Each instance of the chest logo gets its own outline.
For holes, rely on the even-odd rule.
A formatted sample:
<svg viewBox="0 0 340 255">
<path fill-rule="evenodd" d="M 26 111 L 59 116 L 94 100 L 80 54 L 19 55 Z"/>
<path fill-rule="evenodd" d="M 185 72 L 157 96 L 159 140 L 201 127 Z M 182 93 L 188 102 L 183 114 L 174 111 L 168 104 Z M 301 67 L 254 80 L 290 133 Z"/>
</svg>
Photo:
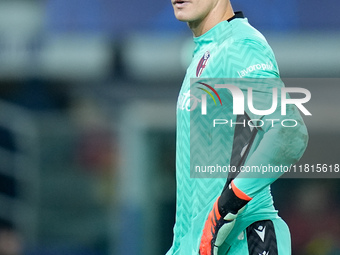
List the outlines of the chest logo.
<svg viewBox="0 0 340 255">
<path fill-rule="evenodd" d="M 210 57 L 210 52 L 208 51 L 206 51 L 203 56 L 200 60 L 197 67 L 196 72 L 196 77 L 200 77 L 202 73 L 205 68 Z"/>
</svg>

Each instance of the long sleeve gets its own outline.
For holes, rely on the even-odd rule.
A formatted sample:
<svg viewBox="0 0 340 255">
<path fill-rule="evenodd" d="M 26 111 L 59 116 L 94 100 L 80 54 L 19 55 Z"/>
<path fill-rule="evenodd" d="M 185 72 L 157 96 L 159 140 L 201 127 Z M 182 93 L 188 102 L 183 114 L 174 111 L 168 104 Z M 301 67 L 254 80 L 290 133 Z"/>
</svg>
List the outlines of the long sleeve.
<svg viewBox="0 0 340 255">
<path fill-rule="evenodd" d="M 235 79 L 238 86 L 246 97 L 244 102 L 246 106 L 248 101 L 248 88 L 252 89 L 252 97 L 251 101 L 255 109 L 270 109 L 274 98 L 273 93 L 273 89 L 277 89 L 277 106 L 275 112 L 269 115 L 255 115 L 247 106 L 245 111 L 251 119 L 260 120 L 262 124 L 258 128 L 256 137 L 252 145 L 247 158 L 243 166 L 244 170 L 255 169 L 259 169 L 267 167 L 284 166 L 288 167 L 297 162 L 301 157 L 306 148 L 308 140 L 308 135 L 306 127 L 300 114 L 296 106 L 288 104 L 285 116 L 281 114 L 281 89 L 285 86 L 279 77 L 278 70 L 274 55 L 270 48 L 254 41 L 246 39 L 240 42 L 236 42 L 232 44 L 226 58 L 231 59 L 242 58 L 242 65 L 235 65 L 233 61 L 227 69 L 238 75 L 243 79 Z M 255 196 L 258 192 L 269 185 L 281 176 L 284 172 L 275 172 L 271 173 L 268 171 L 265 173 L 240 172 L 234 180 L 235 186 L 251 197 Z M 296 127 L 286 127 L 295 123 L 284 120 L 295 119 Z M 270 63 L 268 68 L 260 68 L 262 63 Z M 252 123 L 255 125 L 259 123 Z"/>
<path fill-rule="evenodd" d="M 273 114 L 262 119 L 265 124 L 259 131 L 259 141 L 258 145 L 251 154 L 244 165 L 244 169 L 265 169 L 266 173 L 262 171 L 258 172 L 241 172 L 234 180 L 234 184 L 248 196 L 253 197 L 264 188 L 280 177 L 285 172 L 281 171 L 273 171 L 269 167 L 281 167 L 280 170 L 284 167 L 289 167 L 300 159 L 307 146 L 308 139 L 308 135 L 306 127 L 296 107 L 290 104 L 287 110 L 287 115 L 282 116 L 278 110 Z M 294 127 L 283 126 L 281 121 L 291 119 L 297 121 L 291 126 L 297 125 Z M 276 125 L 273 125 L 271 119 L 276 119 Z"/>
</svg>

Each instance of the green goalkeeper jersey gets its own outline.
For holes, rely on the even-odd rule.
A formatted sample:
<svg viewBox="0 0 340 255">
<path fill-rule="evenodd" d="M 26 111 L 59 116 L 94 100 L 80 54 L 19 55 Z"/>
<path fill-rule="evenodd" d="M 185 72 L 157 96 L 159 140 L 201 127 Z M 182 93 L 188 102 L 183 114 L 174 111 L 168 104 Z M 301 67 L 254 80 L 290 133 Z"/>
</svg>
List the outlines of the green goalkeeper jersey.
<svg viewBox="0 0 340 255">
<path fill-rule="evenodd" d="M 201 235 L 208 214 L 217 198 L 221 193 L 227 181 L 228 175 L 223 178 L 193 178 L 190 171 L 190 166 L 219 163 L 225 166 L 232 165 L 233 148 L 239 140 L 235 140 L 236 127 L 222 128 L 212 128 L 211 118 L 207 125 L 200 111 L 191 111 L 195 103 L 200 103 L 191 100 L 194 96 L 193 82 L 210 78 L 233 78 L 240 80 L 257 78 L 278 80 L 279 72 L 274 55 L 263 35 L 251 26 L 245 18 L 239 12 L 233 20 L 221 22 L 200 37 L 195 37 L 194 41 L 196 45 L 191 63 L 187 70 L 180 92 L 177 104 L 177 121 L 176 168 L 177 190 L 176 222 L 174 228 L 174 237 L 172 246 L 167 254 L 198 255 Z M 307 140 L 306 130 L 298 111 L 292 107 L 287 114 L 289 119 L 297 119 L 298 125 L 282 136 L 276 136 L 280 132 L 267 123 L 258 129 L 255 137 L 252 142 L 252 146 L 248 151 L 244 165 L 254 165 L 267 164 L 288 166 L 296 162 L 301 156 Z M 234 182 L 237 187 L 249 196 L 253 198 L 236 220 L 235 226 L 218 253 L 224 255 L 233 242 L 247 226 L 256 221 L 260 220 L 277 218 L 278 214 L 273 205 L 273 201 L 270 190 L 270 184 L 283 173 L 278 173 L 261 178 L 256 175 L 251 178 L 245 178 L 245 172 L 234 177 Z M 267 86 L 261 82 L 253 87 L 259 104 L 265 104 L 264 109 L 268 109 L 268 94 L 264 88 L 282 87 L 282 82 L 272 82 Z M 293 133 L 290 131 L 303 133 L 303 139 L 287 139 Z M 266 116 L 256 116 L 246 109 L 246 113 L 252 118 L 265 120 Z M 228 119 L 237 123 L 237 116 L 230 113 Z M 232 104 L 232 100 L 225 97 L 221 99 L 224 104 Z M 277 110 L 274 114 L 275 119 L 281 118 Z M 293 150 L 281 149 L 289 146 Z M 208 96 L 212 104 L 216 103 Z M 212 109 L 210 104 L 207 109 Z"/>
</svg>

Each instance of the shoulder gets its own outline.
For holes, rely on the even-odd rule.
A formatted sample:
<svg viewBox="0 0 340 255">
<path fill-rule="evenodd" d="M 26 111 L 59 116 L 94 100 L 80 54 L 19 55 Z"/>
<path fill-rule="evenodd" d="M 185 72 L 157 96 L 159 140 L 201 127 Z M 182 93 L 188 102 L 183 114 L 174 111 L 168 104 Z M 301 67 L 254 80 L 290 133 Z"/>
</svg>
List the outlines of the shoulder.
<svg viewBox="0 0 340 255">
<path fill-rule="evenodd" d="M 272 50 L 264 36 L 257 30 L 248 23 L 247 19 L 239 19 L 231 22 L 232 30 L 231 40 L 224 45 L 226 61 L 229 71 L 231 71 L 233 77 L 251 78 L 256 77 L 278 77 L 279 73 L 275 57 Z"/>
<path fill-rule="evenodd" d="M 250 39 L 261 42 L 266 43 L 266 40 L 262 33 L 260 32 L 249 23 L 247 18 L 243 18 L 239 19 L 235 19 L 233 20 L 229 23 L 231 28 L 232 34 L 232 36 L 235 40 Z"/>
<path fill-rule="evenodd" d="M 241 48 L 244 50 L 259 51 L 263 52 L 264 50 L 272 52 L 272 50 L 263 34 L 256 29 L 247 22 L 249 21 L 245 18 L 243 19 L 237 19 L 233 20 L 230 24 L 232 29 L 230 47 Z"/>
</svg>

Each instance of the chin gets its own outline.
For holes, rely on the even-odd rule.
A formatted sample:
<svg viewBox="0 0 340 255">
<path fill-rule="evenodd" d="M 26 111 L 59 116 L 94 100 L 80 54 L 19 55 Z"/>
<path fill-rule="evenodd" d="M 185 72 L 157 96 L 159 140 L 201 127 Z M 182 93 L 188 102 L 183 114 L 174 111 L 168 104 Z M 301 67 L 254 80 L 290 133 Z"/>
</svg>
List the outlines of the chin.
<svg viewBox="0 0 340 255">
<path fill-rule="evenodd" d="M 176 17 L 177 20 L 183 22 L 189 22 L 189 20 L 183 17 Z"/>
<path fill-rule="evenodd" d="M 183 12 L 179 11 L 180 12 L 175 12 L 175 16 L 177 20 L 184 22 L 188 22 L 192 19 L 190 19 L 187 14 L 186 16 Z"/>
</svg>

